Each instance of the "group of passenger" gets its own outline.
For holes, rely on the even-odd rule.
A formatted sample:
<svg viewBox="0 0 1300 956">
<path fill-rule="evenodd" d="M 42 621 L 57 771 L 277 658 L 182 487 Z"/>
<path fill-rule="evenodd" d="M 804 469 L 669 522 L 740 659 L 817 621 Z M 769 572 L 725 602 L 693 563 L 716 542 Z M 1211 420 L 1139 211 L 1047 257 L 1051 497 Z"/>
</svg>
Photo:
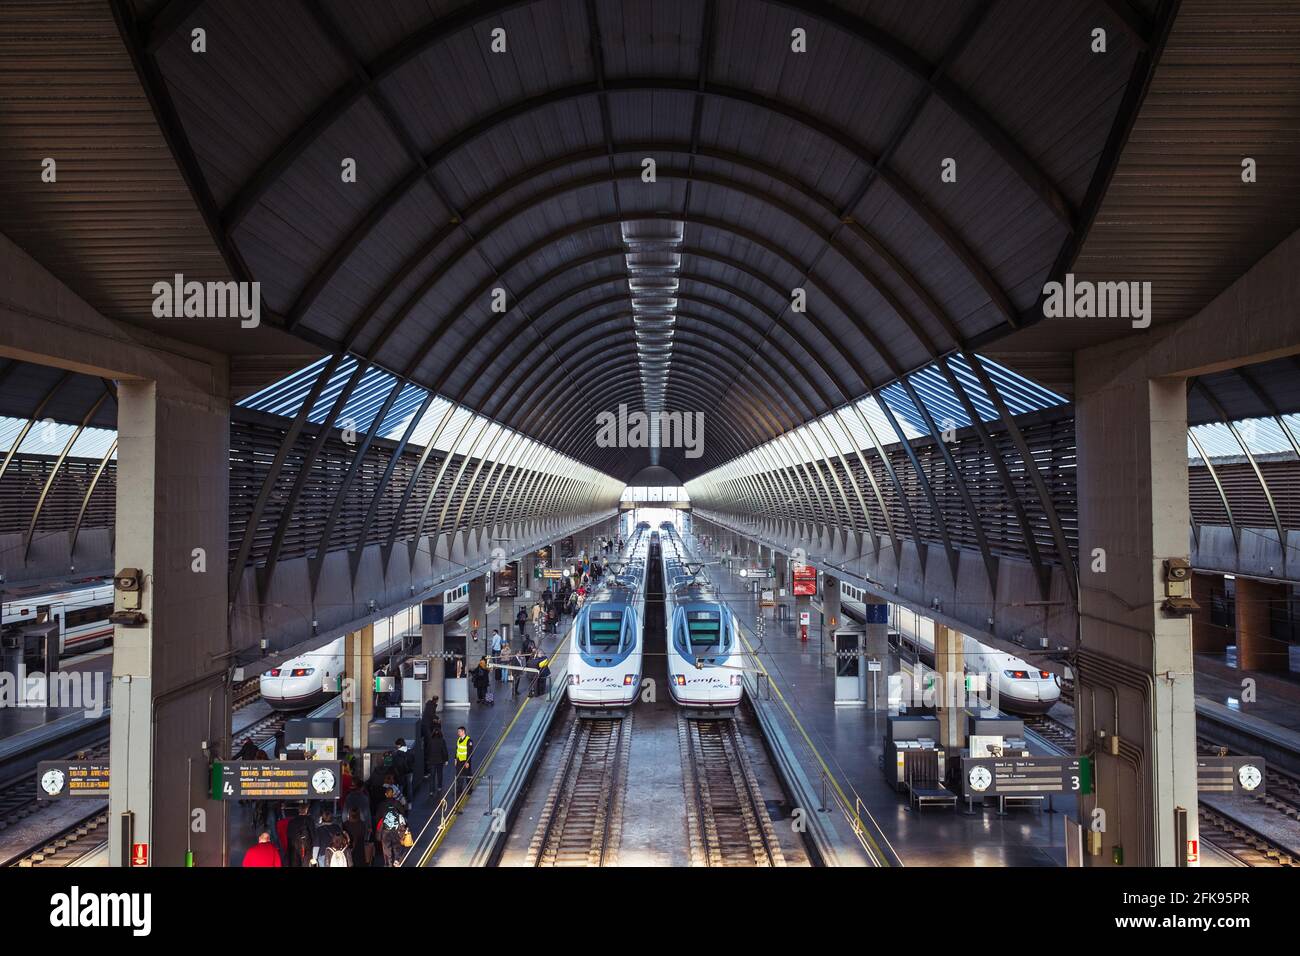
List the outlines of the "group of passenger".
<svg viewBox="0 0 1300 956">
<path fill-rule="evenodd" d="M 394 749 L 373 761 L 369 778 L 361 780 L 356 756 L 345 752 L 341 762 L 340 801 L 336 815 L 334 804 L 322 802 L 278 805 L 267 801 L 254 801 L 254 820 L 257 842 L 244 853 L 243 867 L 361 867 L 397 865 L 414 840 L 409 819 L 417 788 L 417 774 L 430 781 L 430 792 L 435 799 L 442 790 L 445 764 L 452 762 L 455 768 L 453 801 L 467 789 L 471 777 L 473 742 L 464 726 L 458 727 L 450 749 L 437 710 L 437 696 L 426 703 L 420 724 L 425 753 L 422 768 L 406 739 L 396 739 Z M 266 755 L 247 740 L 236 759 L 266 759 Z"/>
</svg>

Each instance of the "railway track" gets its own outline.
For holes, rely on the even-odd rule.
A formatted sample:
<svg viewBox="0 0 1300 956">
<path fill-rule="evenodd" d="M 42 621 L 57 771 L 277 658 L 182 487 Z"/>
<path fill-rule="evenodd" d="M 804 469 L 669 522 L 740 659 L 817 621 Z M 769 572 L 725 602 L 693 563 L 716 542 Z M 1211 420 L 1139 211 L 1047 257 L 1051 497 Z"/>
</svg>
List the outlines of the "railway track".
<svg viewBox="0 0 1300 956">
<path fill-rule="evenodd" d="M 1200 838 L 1244 865 L 1255 867 L 1296 866 L 1300 863 L 1291 852 L 1244 821 L 1222 810 L 1200 801 L 1198 808 Z M 1266 794 L 1254 799 L 1260 804 L 1294 820 L 1300 820 L 1300 782 L 1282 772 L 1266 768 Z M 1074 730 L 1054 718 L 1044 715 L 1024 717 L 1025 726 L 1065 752 L 1075 753 L 1076 738 Z M 1198 748 L 1202 754 L 1225 754 L 1229 749 L 1198 735 Z"/>
<path fill-rule="evenodd" d="M 679 743 L 682 758 L 691 864 L 695 866 L 785 866 L 785 860 L 735 720 L 690 720 L 678 714 Z"/>
<path fill-rule="evenodd" d="M 98 805 L 73 822 L 65 824 L 26 849 L 10 856 L 2 865 L 17 867 L 58 867 L 71 865 L 108 842 L 107 811 Z M 37 800 L 30 775 L 25 774 L 0 788 L 0 833 L 54 806 L 54 802 Z M 246 738 L 264 739 L 277 733 L 289 715 L 273 713 L 248 726 L 232 739 L 232 753 Z M 238 711 L 254 703 L 260 697 L 260 681 L 253 679 L 237 685 L 232 694 L 232 711 Z M 93 760 L 106 758 L 109 754 L 109 737 L 105 737 L 68 753 L 60 759 Z"/>
<path fill-rule="evenodd" d="M 632 731 L 632 715 L 619 719 L 575 718 L 560 759 L 560 768 L 549 792 L 527 854 L 526 865 L 543 867 L 616 865 L 622 825 L 622 809 Z"/>
<path fill-rule="evenodd" d="M 10 861 L 7 865 L 20 868 L 53 868 L 70 866 L 108 843 L 109 835 L 107 826 L 109 817 L 107 809 L 95 811 L 42 841 L 40 845 L 18 858 Z"/>
</svg>

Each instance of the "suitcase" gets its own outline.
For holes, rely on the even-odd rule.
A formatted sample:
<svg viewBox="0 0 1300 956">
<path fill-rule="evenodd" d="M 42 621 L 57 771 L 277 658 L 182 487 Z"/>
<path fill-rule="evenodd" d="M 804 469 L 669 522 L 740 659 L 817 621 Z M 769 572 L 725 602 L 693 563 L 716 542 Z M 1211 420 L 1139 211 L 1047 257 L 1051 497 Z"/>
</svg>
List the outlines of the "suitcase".
<svg viewBox="0 0 1300 956">
<path fill-rule="evenodd" d="M 490 691 L 488 691 L 485 698 L 485 702 L 489 705 L 493 705 L 495 702 L 495 698 L 494 694 Z"/>
</svg>

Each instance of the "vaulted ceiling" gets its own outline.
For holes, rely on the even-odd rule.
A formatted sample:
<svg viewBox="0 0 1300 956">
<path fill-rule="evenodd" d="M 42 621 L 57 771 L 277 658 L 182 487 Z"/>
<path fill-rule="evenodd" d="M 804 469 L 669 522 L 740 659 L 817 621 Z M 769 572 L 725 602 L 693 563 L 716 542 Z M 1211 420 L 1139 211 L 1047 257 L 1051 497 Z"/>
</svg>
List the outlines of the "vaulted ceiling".
<svg viewBox="0 0 1300 956">
<path fill-rule="evenodd" d="M 112 0 L 111 7 L 162 129 L 231 276 L 260 281 L 267 323 L 319 348 L 348 350 L 612 474 L 628 477 L 656 458 L 684 481 L 946 353 L 1032 325 L 1043 283 L 1072 261 L 1096 212 L 1177 4 L 1155 0 L 804 3 L 769 0 L 536 0 L 532 2 Z M 601 446 L 597 414 L 623 405 L 705 413 L 703 455 Z M 1105 30 L 1106 52 L 1094 52 L 1096 29 Z M 354 160 L 355 183 L 341 173 Z"/>
</svg>

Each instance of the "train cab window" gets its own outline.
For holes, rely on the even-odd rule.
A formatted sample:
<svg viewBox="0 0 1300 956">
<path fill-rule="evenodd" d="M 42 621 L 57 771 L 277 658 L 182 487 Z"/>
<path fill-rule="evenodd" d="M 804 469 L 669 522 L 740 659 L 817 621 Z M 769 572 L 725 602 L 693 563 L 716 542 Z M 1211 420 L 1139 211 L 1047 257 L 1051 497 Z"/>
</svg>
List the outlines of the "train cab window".
<svg viewBox="0 0 1300 956">
<path fill-rule="evenodd" d="M 720 613 L 714 610 L 688 611 L 679 619 L 674 638 L 679 650 L 687 656 L 694 656 L 699 652 L 712 648 L 715 654 L 728 652 L 731 642 L 730 629 Z"/>
<path fill-rule="evenodd" d="M 591 615 L 588 621 L 587 636 L 587 642 L 592 649 L 609 650 L 618 646 L 621 642 L 622 622 L 622 613 L 618 611 L 600 611 Z"/>
</svg>

